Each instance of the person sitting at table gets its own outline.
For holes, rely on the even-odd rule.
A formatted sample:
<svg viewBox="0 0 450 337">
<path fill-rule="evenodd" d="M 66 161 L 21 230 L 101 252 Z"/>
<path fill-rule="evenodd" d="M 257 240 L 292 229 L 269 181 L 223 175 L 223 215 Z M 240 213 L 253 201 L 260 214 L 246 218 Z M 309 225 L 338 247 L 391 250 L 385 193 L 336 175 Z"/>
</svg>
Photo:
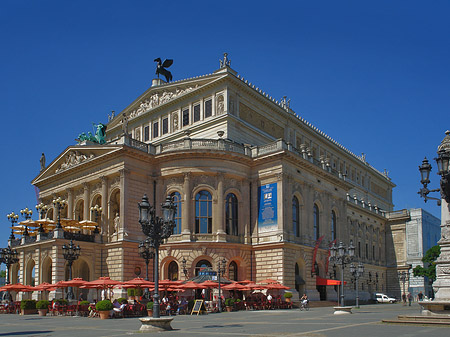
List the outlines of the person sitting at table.
<svg viewBox="0 0 450 337">
<path fill-rule="evenodd" d="M 114 316 L 116 317 L 120 315 L 121 313 L 123 316 L 123 313 L 127 305 L 128 304 L 126 300 L 122 300 L 122 302 L 119 307 L 115 307 L 113 308 Z M 118 302 L 117 300 L 114 301 Z"/>
<path fill-rule="evenodd" d="M 114 307 L 115 308 L 119 308 L 120 306 L 120 305 L 117 299 L 114 299 L 113 303 L 112 303 Z"/>
</svg>

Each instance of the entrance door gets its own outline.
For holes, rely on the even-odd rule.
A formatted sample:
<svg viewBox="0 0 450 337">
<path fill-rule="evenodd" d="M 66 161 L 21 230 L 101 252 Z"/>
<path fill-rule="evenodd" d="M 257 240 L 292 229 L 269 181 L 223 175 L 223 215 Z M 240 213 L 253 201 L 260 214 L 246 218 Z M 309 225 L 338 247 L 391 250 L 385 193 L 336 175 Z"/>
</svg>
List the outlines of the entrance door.
<svg viewBox="0 0 450 337">
<path fill-rule="evenodd" d="M 319 292 L 321 302 L 322 301 L 326 301 L 327 299 L 327 295 L 326 286 L 322 285 L 317 285 L 319 286 L 316 286 L 317 291 Z"/>
</svg>

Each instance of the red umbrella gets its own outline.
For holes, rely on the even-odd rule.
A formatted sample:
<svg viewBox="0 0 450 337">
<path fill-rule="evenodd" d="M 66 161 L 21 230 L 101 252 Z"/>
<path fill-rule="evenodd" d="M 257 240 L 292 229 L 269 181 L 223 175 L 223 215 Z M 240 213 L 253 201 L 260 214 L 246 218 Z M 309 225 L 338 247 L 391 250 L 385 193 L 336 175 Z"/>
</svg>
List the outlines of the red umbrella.
<svg viewBox="0 0 450 337">
<path fill-rule="evenodd" d="M 266 289 L 266 286 L 260 285 L 257 284 L 252 282 L 253 283 L 248 283 L 243 285 L 246 289 L 247 290 L 261 290 Z"/>
<path fill-rule="evenodd" d="M 240 284 L 236 282 L 235 283 L 229 284 L 222 287 L 222 289 L 227 290 L 238 290 L 242 291 L 243 290 L 247 290 L 247 288 L 243 285 Z"/>
<path fill-rule="evenodd" d="M 201 285 L 206 287 L 209 288 L 218 288 L 218 282 L 210 281 L 212 280 L 208 280 L 203 282 L 202 281 Z"/>
<path fill-rule="evenodd" d="M 281 284 L 269 284 L 265 286 L 265 288 L 270 289 L 275 289 L 286 290 L 290 289 L 290 288 Z"/>
<path fill-rule="evenodd" d="M 122 283 L 122 282 L 110 279 L 109 277 L 100 277 L 99 279 L 85 283 L 83 287 L 88 288 L 90 288 L 92 285 L 92 288 L 96 288 L 97 286 L 101 288 L 111 288 L 114 286 L 123 284 Z"/>
<path fill-rule="evenodd" d="M 0 291 L 17 291 L 15 292 L 21 291 L 21 289 L 25 287 L 24 285 L 20 283 L 15 283 L 17 284 L 9 284 L 4 286 L 0 288 Z"/>
<path fill-rule="evenodd" d="M 254 281 L 248 280 L 244 280 L 242 281 L 237 281 L 237 283 L 244 284 L 244 285 L 247 284 L 254 283 Z"/>
<path fill-rule="evenodd" d="M 271 279 L 266 279 L 261 281 L 258 283 L 269 284 L 279 284 L 279 282 L 275 280 Z"/>
<path fill-rule="evenodd" d="M 137 287 L 142 287 L 144 288 L 154 286 L 154 282 L 151 282 L 146 280 L 138 277 L 131 280 L 124 282 L 123 283 L 124 288 L 129 288 L 130 286 Z"/>
<path fill-rule="evenodd" d="M 60 281 L 60 285 L 66 287 L 78 287 L 86 284 L 88 282 L 80 278 L 73 278 L 72 280 L 66 281 Z"/>
<path fill-rule="evenodd" d="M 195 282 L 190 281 L 188 282 L 187 282 L 178 286 L 178 288 L 183 289 L 205 289 L 208 288 L 199 283 L 195 283 Z"/>
</svg>

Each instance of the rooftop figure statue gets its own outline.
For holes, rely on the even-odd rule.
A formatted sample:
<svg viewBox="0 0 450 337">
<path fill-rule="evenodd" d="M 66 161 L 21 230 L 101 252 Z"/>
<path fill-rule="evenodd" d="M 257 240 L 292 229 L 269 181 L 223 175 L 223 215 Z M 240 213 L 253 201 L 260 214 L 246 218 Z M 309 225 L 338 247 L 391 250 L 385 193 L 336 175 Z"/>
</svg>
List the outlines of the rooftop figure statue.
<svg viewBox="0 0 450 337">
<path fill-rule="evenodd" d="M 164 69 L 169 67 L 173 64 L 173 60 L 171 59 L 167 59 L 162 63 L 160 62 L 162 62 L 160 58 L 157 58 L 153 61 L 158 63 L 157 64 L 156 73 L 159 79 L 159 74 L 165 76 L 167 82 L 173 81 L 172 80 L 172 76 L 171 72 L 166 69 Z"/>
</svg>

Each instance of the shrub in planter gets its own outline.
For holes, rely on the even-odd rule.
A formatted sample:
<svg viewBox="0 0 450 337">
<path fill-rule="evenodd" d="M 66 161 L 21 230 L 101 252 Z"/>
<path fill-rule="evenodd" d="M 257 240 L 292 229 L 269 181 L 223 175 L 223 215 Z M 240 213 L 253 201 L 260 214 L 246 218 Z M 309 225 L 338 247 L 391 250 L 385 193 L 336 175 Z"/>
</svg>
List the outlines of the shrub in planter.
<svg viewBox="0 0 450 337">
<path fill-rule="evenodd" d="M 36 308 L 36 301 L 34 300 L 30 300 L 26 299 L 21 301 L 21 306 L 20 304 L 21 309 L 26 310 L 35 310 Z"/>
<path fill-rule="evenodd" d="M 88 301 L 82 301 L 78 304 L 81 305 L 88 305 L 91 303 Z"/>
<path fill-rule="evenodd" d="M 225 306 L 228 307 L 232 307 L 234 304 L 235 300 L 232 298 L 229 298 L 225 299 Z"/>
<path fill-rule="evenodd" d="M 129 297 L 133 297 L 136 296 L 135 293 L 135 289 L 133 288 L 128 288 L 127 291 L 127 293 Z"/>
<path fill-rule="evenodd" d="M 48 309 L 49 303 L 49 301 L 45 300 L 41 300 L 36 303 L 36 309 Z"/>
<path fill-rule="evenodd" d="M 118 303 L 121 304 L 124 302 L 122 301 L 126 301 L 128 303 L 127 299 L 125 298 L 118 298 Z"/>
<path fill-rule="evenodd" d="M 285 292 L 283 296 L 284 296 L 284 298 L 288 299 L 289 297 L 289 299 L 293 297 L 293 294 L 290 292 Z"/>
<path fill-rule="evenodd" d="M 98 302 L 97 302 L 96 306 L 96 310 L 99 311 L 109 311 L 113 309 L 113 305 L 110 300 L 103 300 Z"/>
<path fill-rule="evenodd" d="M 154 302 L 150 302 L 152 301 L 148 302 L 147 303 L 147 310 L 153 310 Z"/>
<path fill-rule="evenodd" d="M 55 299 L 54 301 L 58 303 L 60 305 L 68 305 L 68 301 L 65 299 Z"/>
</svg>

